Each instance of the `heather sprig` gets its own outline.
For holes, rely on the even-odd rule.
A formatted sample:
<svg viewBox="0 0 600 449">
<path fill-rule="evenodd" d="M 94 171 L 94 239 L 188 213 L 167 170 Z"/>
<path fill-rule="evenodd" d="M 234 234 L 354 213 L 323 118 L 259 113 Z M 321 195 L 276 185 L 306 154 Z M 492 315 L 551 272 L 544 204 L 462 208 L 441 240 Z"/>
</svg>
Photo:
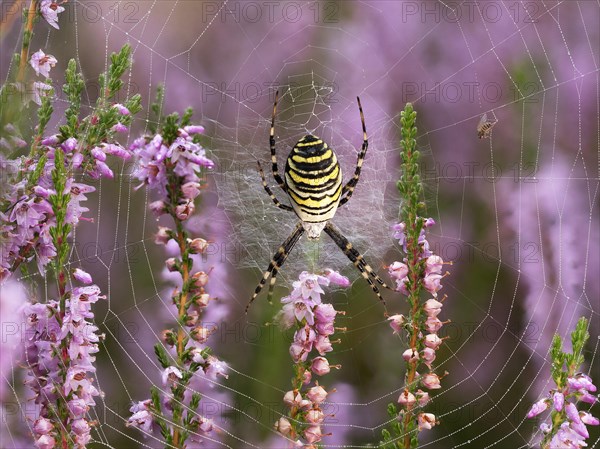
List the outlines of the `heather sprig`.
<svg viewBox="0 0 600 449">
<path fill-rule="evenodd" d="M 416 148 L 416 113 L 408 102 L 401 115 L 402 135 L 402 175 L 397 185 L 403 201 L 400 214 L 401 222 L 393 227 L 394 237 L 398 239 L 405 256 L 401 261 L 393 262 L 389 267 L 389 273 L 396 283 L 396 290 L 406 296 L 409 308 L 408 315 L 396 314 L 389 317 L 390 325 L 394 333 L 404 337 L 409 344 L 402 354 L 406 364 L 405 385 L 398 399 L 399 408 L 394 404 L 389 404 L 388 413 L 395 421 L 390 430 L 386 429 L 382 432 L 383 439 L 382 446 L 386 448 L 405 449 L 418 447 L 418 435 L 420 431 L 430 429 L 438 423 L 434 414 L 426 412 L 424 407 L 430 400 L 429 390 L 441 389 L 440 381 L 446 373 L 440 375 L 435 372 L 433 365 L 437 351 L 445 339 L 438 336 L 438 332 L 447 321 L 441 321 L 438 317 L 441 311 L 445 297 L 438 300 L 438 291 L 442 288 L 441 279 L 449 273 L 442 274 L 444 262 L 442 258 L 432 253 L 427 237 L 427 229 L 435 225 L 433 218 L 424 218 L 423 186 L 419 174 L 419 152 Z M 418 372 L 420 365 L 425 371 Z"/>
<path fill-rule="evenodd" d="M 572 353 L 567 353 L 562 351 L 562 340 L 558 333 L 554 336 L 550 350 L 551 363 L 551 373 L 555 386 L 546 397 L 534 403 L 528 413 L 526 418 L 532 418 L 551 408 L 550 423 L 543 423 L 540 427 L 544 435 L 541 444 L 542 449 L 577 449 L 588 446 L 585 440 L 590 437 L 586 425 L 599 425 L 600 421 L 586 410 L 581 411 L 577 408 L 589 404 L 588 409 L 598 401 L 596 394 L 597 388 L 589 376 L 579 371 L 585 360 L 583 354 L 584 347 L 589 338 L 587 318 L 581 317 L 578 322 L 575 329 L 571 334 Z"/>
<path fill-rule="evenodd" d="M 213 422 L 197 413 L 201 398 L 200 394 L 190 388 L 190 381 L 201 372 L 214 379 L 218 376 L 227 377 L 225 363 L 211 354 L 211 348 L 206 344 L 214 329 L 203 325 L 202 316 L 212 298 L 205 289 L 211 274 L 203 271 L 194 271 L 193 255 L 204 253 L 209 243 L 201 237 L 192 238 L 185 225 L 195 211 L 195 201 L 203 186 L 203 169 L 213 167 L 213 162 L 206 157 L 204 149 L 197 143 L 197 135 L 203 131 L 203 127 L 189 125 L 192 110 L 188 110 L 182 119 L 175 113 L 166 117 L 153 136 L 147 136 L 137 139 L 131 147 L 137 159 L 137 164 L 133 176 L 158 193 L 158 199 L 149 206 L 158 215 L 170 215 L 174 228 L 160 226 L 156 235 L 155 243 L 166 245 L 171 241 L 176 242 L 180 255 L 166 260 L 167 271 L 179 273 L 181 279 L 172 295 L 172 302 L 177 311 L 177 321 L 175 325 L 162 331 L 162 343 L 155 344 L 155 354 L 162 369 L 163 390 L 152 386 L 150 399 L 133 404 L 130 410 L 132 414 L 128 420 L 128 425 L 149 432 L 157 425 L 167 447 L 184 448 L 189 437 L 200 437 L 210 434 L 213 428 Z M 162 88 L 158 93 L 162 103 Z"/>
<path fill-rule="evenodd" d="M 336 311 L 333 306 L 322 302 L 320 294 L 324 294 L 322 287 L 334 284 L 347 288 L 350 284 L 347 278 L 332 270 L 326 270 L 324 275 L 313 274 L 305 271 L 300 274 L 299 280 L 294 282 L 292 293 L 281 300 L 284 305 L 278 316 L 278 320 L 284 329 L 295 328 L 295 335 L 289 350 L 294 364 L 294 376 L 292 380 L 292 389 L 285 393 L 283 400 L 289 409 L 287 417 L 281 417 L 275 424 L 275 429 L 298 447 L 316 448 L 324 436 L 332 435 L 323 432 L 322 426 L 327 416 L 323 413 L 322 404 L 326 397 L 335 390 L 326 390 L 316 379 L 313 383 L 313 375 L 321 377 L 329 373 L 332 368 L 340 369 L 341 365 L 331 365 L 325 355 L 333 349 L 333 344 L 341 342 L 330 339 L 336 330 L 344 330 L 335 328 L 335 316 L 344 312 Z"/>
</svg>

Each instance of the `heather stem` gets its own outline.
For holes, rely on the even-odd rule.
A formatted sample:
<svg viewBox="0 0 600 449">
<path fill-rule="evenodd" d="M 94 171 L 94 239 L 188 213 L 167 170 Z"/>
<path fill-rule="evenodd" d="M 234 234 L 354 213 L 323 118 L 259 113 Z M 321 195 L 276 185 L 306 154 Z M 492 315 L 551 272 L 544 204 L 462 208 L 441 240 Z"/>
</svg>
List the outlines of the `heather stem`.
<svg viewBox="0 0 600 449">
<path fill-rule="evenodd" d="M 23 12 L 26 14 L 26 22 L 24 31 L 21 51 L 20 56 L 18 73 L 16 79 L 17 83 L 21 83 L 24 79 L 25 69 L 28 60 L 29 48 L 33 34 L 33 27 L 35 18 L 37 15 L 37 4 L 36 0 L 31 0 L 27 12 Z"/>
</svg>

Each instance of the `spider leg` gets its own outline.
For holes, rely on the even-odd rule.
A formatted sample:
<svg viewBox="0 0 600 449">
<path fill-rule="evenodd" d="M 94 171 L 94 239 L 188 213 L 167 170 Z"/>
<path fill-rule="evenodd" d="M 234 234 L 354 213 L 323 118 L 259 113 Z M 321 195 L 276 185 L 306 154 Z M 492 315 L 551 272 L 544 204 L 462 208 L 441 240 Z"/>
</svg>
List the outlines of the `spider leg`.
<svg viewBox="0 0 600 449">
<path fill-rule="evenodd" d="M 273 109 L 271 125 L 270 132 L 270 146 L 271 154 L 272 170 L 275 181 L 277 182 L 280 188 L 287 192 L 286 186 L 278 171 L 277 160 L 276 155 L 275 124 L 275 120 L 277 105 L 278 101 L 279 91 L 277 91 L 275 97 Z"/>
<path fill-rule="evenodd" d="M 340 201 L 339 206 L 341 206 L 346 203 L 350 199 L 359 180 L 362 166 L 368 147 L 368 141 L 364 116 L 362 108 L 359 97 L 357 97 L 363 133 L 363 142 L 361 150 L 358 156 L 357 163 L 353 177 L 348 182 L 344 187 L 342 191 L 342 195 L 344 195 Z"/>
<path fill-rule="evenodd" d="M 281 203 L 275 196 L 269 187 L 266 180 L 264 172 L 261 166 L 260 161 L 257 161 L 258 169 L 262 179 L 262 185 L 266 192 L 271 198 L 274 203 L 278 208 L 288 211 L 293 211 L 293 208 L 287 205 Z"/>
<path fill-rule="evenodd" d="M 389 288 L 385 283 L 372 269 L 369 264 L 365 261 L 363 257 L 341 233 L 338 229 L 328 222 L 324 229 L 324 230 L 351 261 L 360 272 L 363 277 L 370 285 L 372 289 L 384 306 L 386 305 L 384 298 L 382 297 L 378 288 L 369 276 L 373 277 L 375 279 L 384 287 Z"/>
<path fill-rule="evenodd" d="M 254 293 L 247 305 L 245 311 L 247 313 L 249 308 L 261 291 L 265 285 L 269 276 L 272 276 L 270 291 L 274 283 L 273 279 L 275 278 L 277 273 L 282 266 L 295 245 L 304 232 L 304 228 L 302 223 L 298 223 L 292 233 L 278 249 L 269 264 L 268 268 L 263 274 L 263 276 Z"/>
</svg>

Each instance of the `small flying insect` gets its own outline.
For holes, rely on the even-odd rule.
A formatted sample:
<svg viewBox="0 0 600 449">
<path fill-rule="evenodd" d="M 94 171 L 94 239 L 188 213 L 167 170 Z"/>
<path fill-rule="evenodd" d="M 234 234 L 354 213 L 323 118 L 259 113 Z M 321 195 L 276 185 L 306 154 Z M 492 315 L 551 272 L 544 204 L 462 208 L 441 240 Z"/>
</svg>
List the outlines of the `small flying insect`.
<svg viewBox="0 0 600 449">
<path fill-rule="evenodd" d="M 490 135 L 493 127 L 498 121 L 495 115 L 492 110 L 492 113 L 494 116 L 492 120 L 488 119 L 487 113 L 484 113 L 481 117 L 477 126 L 477 134 L 479 139 L 488 138 Z"/>
<path fill-rule="evenodd" d="M 352 178 L 346 184 L 342 184 L 342 172 L 335 153 L 321 138 L 309 134 L 301 138 L 291 150 L 287 159 L 283 177 L 279 174 L 276 155 L 275 120 L 278 97 L 278 91 L 275 97 L 270 132 L 271 167 L 273 176 L 279 187 L 287 194 L 291 205 L 281 203 L 275 196 L 268 185 L 259 161 L 258 168 L 261 176 L 263 188 L 278 208 L 295 213 L 299 220 L 293 232 L 276 251 L 246 308 L 246 312 L 265 285 L 270 276 L 269 299 L 272 295 L 278 272 L 299 239 L 306 232 L 310 240 L 318 240 L 322 231 L 329 235 L 360 272 L 385 307 L 385 303 L 374 280 L 385 288 L 391 289 L 374 271 L 364 258 L 330 221 L 339 207 L 346 204 L 351 197 L 359 180 L 361 169 L 368 147 L 368 141 L 364 117 L 359 97 L 357 98 L 363 133 L 363 143 Z"/>
</svg>

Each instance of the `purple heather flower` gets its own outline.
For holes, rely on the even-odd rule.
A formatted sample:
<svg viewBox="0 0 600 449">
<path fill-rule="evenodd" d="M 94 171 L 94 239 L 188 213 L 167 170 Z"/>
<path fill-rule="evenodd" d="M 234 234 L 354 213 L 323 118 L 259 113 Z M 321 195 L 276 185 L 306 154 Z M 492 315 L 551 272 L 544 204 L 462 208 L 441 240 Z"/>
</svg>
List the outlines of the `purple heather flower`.
<svg viewBox="0 0 600 449">
<path fill-rule="evenodd" d="M 93 282 L 90 274 L 78 268 L 76 268 L 73 273 L 73 277 L 79 281 L 85 284 L 90 284 Z"/>
<path fill-rule="evenodd" d="M 350 286 L 350 282 L 348 278 L 342 275 L 338 272 L 330 269 L 326 269 L 325 272 L 325 277 L 329 280 L 330 284 L 332 284 L 340 286 L 345 288 Z"/>
<path fill-rule="evenodd" d="M 553 394 L 553 405 L 556 411 L 562 411 L 564 404 L 564 395 L 560 392 L 558 391 Z"/>
<path fill-rule="evenodd" d="M 569 377 L 567 380 L 569 386 L 571 390 L 575 391 L 576 390 L 580 390 L 584 389 L 592 393 L 597 391 L 597 387 L 593 383 L 590 377 L 585 374 L 581 373 L 577 373 L 574 377 Z"/>
<path fill-rule="evenodd" d="M 426 259 L 425 272 L 426 274 L 435 273 L 440 274 L 442 271 L 442 267 L 444 263 L 443 259 L 439 256 L 435 255 L 431 255 Z"/>
<path fill-rule="evenodd" d="M 38 75 L 42 74 L 44 77 L 48 78 L 50 70 L 57 63 L 57 59 L 51 55 L 47 55 L 40 49 L 32 55 L 30 60 L 30 64 Z"/>
<path fill-rule="evenodd" d="M 281 301 L 284 305 L 289 303 L 293 305 L 293 312 L 296 319 L 301 322 L 304 318 L 309 325 L 314 325 L 314 313 L 311 307 L 305 303 L 305 301 L 301 299 L 296 299 L 291 296 L 283 297 Z"/>
<path fill-rule="evenodd" d="M 124 133 L 128 131 L 128 130 L 127 126 L 126 126 L 120 122 L 116 123 L 111 129 L 113 132 L 117 132 Z"/>
<path fill-rule="evenodd" d="M 58 14 L 66 10 L 56 2 L 52 0 L 42 0 L 40 4 L 40 11 L 45 20 L 49 23 L 48 24 L 56 29 L 59 29 L 58 22 Z"/>
<path fill-rule="evenodd" d="M 136 427 L 140 429 L 145 432 L 150 432 L 152 427 L 152 417 L 151 413 L 147 410 L 142 410 L 135 412 L 132 416 L 128 417 L 127 426 Z"/>
<path fill-rule="evenodd" d="M 433 295 L 437 295 L 437 291 L 442 288 L 441 281 L 443 275 L 435 273 L 430 273 L 425 276 L 423 280 L 423 287 Z"/>
<path fill-rule="evenodd" d="M 548 400 L 544 398 L 540 400 L 533 404 L 533 405 L 529 411 L 526 416 L 527 418 L 531 418 L 536 416 L 540 414 L 545 411 L 548 407 Z"/>
<path fill-rule="evenodd" d="M 205 130 L 205 128 L 203 126 L 199 125 L 190 125 L 184 127 L 185 132 L 191 135 L 194 134 L 200 134 L 204 132 Z"/>
<path fill-rule="evenodd" d="M 584 411 L 580 413 L 580 417 L 582 422 L 585 424 L 589 425 L 596 426 L 600 425 L 600 420 L 589 413 L 588 413 Z"/>
<path fill-rule="evenodd" d="M 591 404 L 595 404 L 598 400 L 598 398 L 594 395 L 590 394 L 587 390 L 583 389 L 578 391 L 578 396 L 579 400 L 583 402 Z"/>
<path fill-rule="evenodd" d="M 169 366 L 163 371 L 162 375 L 162 379 L 163 385 L 167 386 L 168 385 L 172 385 L 178 382 L 178 379 L 181 379 L 183 376 L 181 372 L 178 368 L 173 366 Z"/>
<path fill-rule="evenodd" d="M 432 218 L 427 218 L 424 222 L 423 226 L 426 228 L 434 226 L 436 223 L 434 219 Z"/>
<path fill-rule="evenodd" d="M 579 449 L 587 446 L 584 438 L 570 427 L 568 422 L 564 422 L 561 426 L 559 430 L 555 435 L 550 442 L 549 449 Z"/>
<path fill-rule="evenodd" d="M 119 103 L 117 103 L 112 106 L 117 109 L 120 114 L 125 115 L 129 115 L 130 113 L 129 109 L 125 106 Z"/>
<path fill-rule="evenodd" d="M 225 378 L 229 378 L 226 372 L 228 368 L 227 364 L 213 356 L 208 356 L 207 361 L 208 365 L 205 369 L 205 374 L 214 380 L 217 380 L 217 376 L 221 376 Z"/>
<path fill-rule="evenodd" d="M 320 285 L 328 286 L 330 282 L 328 278 L 304 271 L 300 275 L 298 281 L 294 281 L 293 284 L 294 289 L 292 292 L 292 296 L 306 300 L 307 305 L 314 306 L 321 303 L 321 299 L 320 295 L 324 293 L 324 292 Z"/>
<path fill-rule="evenodd" d="M 397 402 L 401 405 L 404 406 L 411 407 L 416 403 L 416 399 L 414 395 L 410 393 L 408 389 L 405 389 L 400 395 Z"/>
<path fill-rule="evenodd" d="M 78 144 L 78 140 L 73 137 L 71 137 L 67 139 L 61 144 L 61 147 L 64 151 L 65 153 L 69 153 L 74 151 L 77 148 Z"/>
</svg>

